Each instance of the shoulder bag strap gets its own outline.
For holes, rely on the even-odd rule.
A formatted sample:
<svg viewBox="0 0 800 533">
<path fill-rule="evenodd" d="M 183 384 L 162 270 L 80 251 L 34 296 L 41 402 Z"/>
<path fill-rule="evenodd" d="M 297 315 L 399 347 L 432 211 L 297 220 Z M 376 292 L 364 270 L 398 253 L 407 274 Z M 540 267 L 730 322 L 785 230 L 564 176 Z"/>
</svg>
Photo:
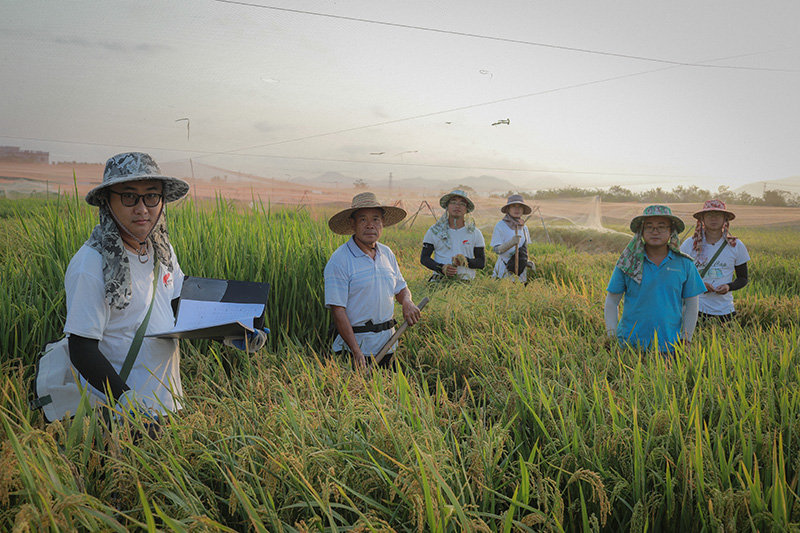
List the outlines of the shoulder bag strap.
<svg viewBox="0 0 800 533">
<path fill-rule="evenodd" d="M 717 251 L 703 269 L 700 273 L 701 278 L 703 278 L 727 244 L 727 239 L 726 241 L 723 236 L 723 243 Z"/>
<path fill-rule="evenodd" d="M 159 262 L 156 254 L 153 254 L 154 265 L 153 274 L 154 279 L 153 284 L 153 292 L 149 308 L 142 323 L 137 330 L 123 365 L 119 374 L 123 381 L 127 381 L 131 370 L 140 349 L 143 339 L 145 331 L 149 322 L 150 316 L 152 311 L 157 289 L 159 271 L 158 266 Z"/>
</svg>

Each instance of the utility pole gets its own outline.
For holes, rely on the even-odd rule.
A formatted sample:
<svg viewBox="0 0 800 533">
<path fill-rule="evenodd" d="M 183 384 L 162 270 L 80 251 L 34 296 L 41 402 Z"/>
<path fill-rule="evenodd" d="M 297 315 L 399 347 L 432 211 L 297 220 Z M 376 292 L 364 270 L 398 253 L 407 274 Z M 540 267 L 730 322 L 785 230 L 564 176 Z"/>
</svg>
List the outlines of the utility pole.
<svg viewBox="0 0 800 533">
<path fill-rule="evenodd" d="M 392 178 L 393 180 L 392 172 L 390 172 L 389 175 L 389 190 L 390 194 L 392 190 Z"/>
</svg>

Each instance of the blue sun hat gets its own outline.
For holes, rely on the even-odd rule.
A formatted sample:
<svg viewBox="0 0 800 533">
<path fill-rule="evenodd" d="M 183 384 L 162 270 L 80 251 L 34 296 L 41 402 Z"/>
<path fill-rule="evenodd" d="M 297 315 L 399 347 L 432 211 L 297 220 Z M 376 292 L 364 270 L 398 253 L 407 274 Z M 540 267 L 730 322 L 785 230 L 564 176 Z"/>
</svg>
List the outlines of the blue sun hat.
<svg viewBox="0 0 800 533">
<path fill-rule="evenodd" d="M 156 162 L 149 154 L 138 152 L 128 152 L 115 155 L 107 160 L 101 185 L 97 186 L 86 194 L 85 199 L 88 204 L 95 206 L 99 206 L 103 204 L 106 198 L 106 193 L 104 189 L 112 185 L 133 181 L 156 180 L 162 181 L 163 185 L 162 195 L 164 203 L 175 201 L 186 195 L 191 187 L 187 182 L 179 178 L 164 176 Z"/>
<path fill-rule="evenodd" d="M 638 233 L 645 218 L 659 216 L 669 218 L 673 223 L 676 231 L 680 233 L 684 231 L 685 225 L 683 221 L 678 217 L 674 215 L 669 207 L 664 205 L 650 205 L 645 208 L 642 215 L 639 215 L 633 218 L 630 224 L 630 228 L 634 233 Z"/>
</svg>

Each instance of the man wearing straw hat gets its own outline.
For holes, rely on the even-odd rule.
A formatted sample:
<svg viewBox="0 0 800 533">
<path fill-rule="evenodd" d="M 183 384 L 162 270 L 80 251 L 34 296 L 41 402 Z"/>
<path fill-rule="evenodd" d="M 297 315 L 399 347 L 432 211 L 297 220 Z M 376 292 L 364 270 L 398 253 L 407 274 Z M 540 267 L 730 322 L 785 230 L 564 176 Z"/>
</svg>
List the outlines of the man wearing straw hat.
<svg viewBox="0 0 800 533">
<path fill-rule="evenodd" d="M 507 197 L 507 204 L 500 209 L 504 216 L 495 226 L 491 241 L 492 248 L 498 256 L 493 273 L 494 277 L 501 278 L 506 277 L 523 282 L 527 282 L 527 267 L 533 267 L 533 263 L 528 260 L 527 246 L 530 241 L 530 235 L 522 215 L 529 215 L 532 211 L 531 207 L 524 203 L 524 199 L 520 194 L 514 194 Z"/>
<path fill-rule="evenodd" d="M 390 248 L 378 242 L 384 228 L 396 224 L 405 218 L 406 212 L 399 207 L 382 205 L 372 192 L 364 192 L 355 196 L 350 207 L 333 215 L 328 224 L 333 232 L 340 235 L 352 235 L 350 239 L 333 253 L 324 270 L 325 292 L 325 306 L 331 309 L 335 326 L 338 333 L 333 342 L 333 351 L 339 353 L 346 351 L 352 354 L 354 364 L 358 369 L 372 364 L 372 358 L 390 338 L 394 330 L 394 299 L 401 304 L 404 318 L 409 325 L 415 324 L 420 318 L 420 310 L 413 302 L 411 294 L 401 273 L 396 259 Z M 380 367 L 390 366 L 394 347 L 380 362 Z"/>
<path fill-rule="evenodd" d="M 681 251 L 694 258 L 695 263 L 703 279 L 707 291 L 699 298 L 699 315 L 702 322 L 712 319 L 725 323 L 733 319 L 735 312 L 732 292 L 742 288 L 748 283 L 748 262 L 751 258 L 743 242 L 729 233 L 729 224 L 735 217 L 734 213 L 726 209 L 725 203 L 716 199 L 705 201 L 703 208 L 693 215 L 697 222 L 693 237 L 682 244 Z"/>
<path fill-rule="evenodd" d="M 187 195 L 190 186 L 183 180 L 163 175 L 152 157 L 144 153 L 132 152 L 114 155 L 106 163 L 102 184 L 89 191 L 85 198 L 88 204 L 99 207 L 99 222 L 88 239 L 70 261 L 65 277 L 67 315 L 64 330 L 68 337 L 70 361 L 90 390 L 109 406 L 121 405 L 124 413 L 133 409 L 155 414 L 181 409 L 180 398 L 183 394 L 179 369 L 178 340 L 146 337 L 147 331 L 166 331 L 174 326 L 174 300 L 179 297 L 184 276 L 169 240 L 165 217 L 166 205 Z M 265 337 L 256 339 L 250 349 L 263 346 Z"/>
<path fill-rule="evenodd" d="M 689 343 L 697 322 L 698 298 L 706 289 L 691 259 L 678 249 L 679 235 L 684 229 L 684 222 L 672 213 L 669 207 L 661 205 L 651 205 L 644 209 L 643 214 L 635 217 L 629 224 L 634 236 L 619 258 L 607 288 L 608 293 L 605 304 L 605 322 L 608 336 L 617 338 L 620 344 L 648 350 L 656 336 L 658 351 L 666 356 L 674 352 L 676 344 L 680 342 Z M 624 293 L 625 299 L 622 315 L 618 322 L 618 307 Z"/>
<path fill-rule="evenodd" d="M 474 221 L 466 216 L 474 210 L 475 205 L 464 190 L 455 190 L 442 196 L 438 204 L 446 210 L 442 216 L 426 233 L 423 239 L 423 247 L 420 259 L 421 264 L 434 272 L 429 281 L 437 281 L 443 277 L 470 280 L 475 278 L 476 270 L 485 267 L 485 242 L 482 233 L 477 229 Z"/>
</svg>

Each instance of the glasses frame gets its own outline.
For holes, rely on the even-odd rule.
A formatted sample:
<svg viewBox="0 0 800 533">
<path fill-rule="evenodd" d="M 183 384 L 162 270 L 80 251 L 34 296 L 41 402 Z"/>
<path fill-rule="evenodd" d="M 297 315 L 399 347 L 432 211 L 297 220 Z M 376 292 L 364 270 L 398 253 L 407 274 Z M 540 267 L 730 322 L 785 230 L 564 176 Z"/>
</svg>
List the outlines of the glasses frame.
<svg viewBox="0 0 800 533">
<path fill-rule="evenodd" d="M 669 233 L 673 229 L 671 224 L 663 227 L 657 226 L 648 227 L 644 225 L 642 227 L 642 233 Z"/>
<path fill-rule="evenodd" d="M 128 207 L 135 207 L 139 202 L 141 200 L 145 207 L 152 208 L 158 207 L 163 200 L 163 193 L 154 193 L 138 194 L 131 192 L 118 192 L 109 188 L 108 191 L 120 196 L 120 200 L 123 206 Z M 157 197 L 157 202 L 153 205 L 149 205 L 145 197 Z M 134 203 L 130 204 L 125 202 L 126 195 L 128 198 L 132 197 L 136 197 Z"/>
<path fill-rule="evenodd" d="M 467 208 L 469 204 L 465 202 L 456 200 L 452 200 L 448 202 L 448 205 L 450 205 Z"/>
</svg>

